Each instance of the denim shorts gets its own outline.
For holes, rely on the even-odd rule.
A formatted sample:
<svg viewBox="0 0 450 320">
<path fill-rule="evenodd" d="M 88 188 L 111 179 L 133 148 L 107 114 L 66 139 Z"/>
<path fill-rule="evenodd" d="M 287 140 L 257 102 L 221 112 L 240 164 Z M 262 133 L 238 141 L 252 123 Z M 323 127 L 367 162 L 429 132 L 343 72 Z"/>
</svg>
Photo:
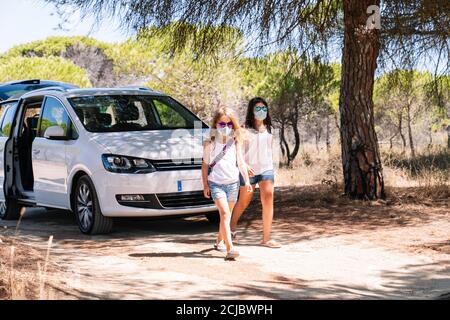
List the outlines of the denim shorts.
<svg viewBox="0 0 450 320">
<path fill-rule="evenodd" d="M 208 184 L 211 192 L 211 196 L 213 200 L 219 199 L 222 198 L 226 198 L 228 202 L 236 202 L 238 197 L 239 189 L 239 183 L 237 182 L 229 184 L 218 184 L 208 180 Z"/>
<path fill-rule="evenodd" d="M 264 172 L 258 175 L 253 176 L 249 177 L 250 179 L 250 184 L 253 185 L 254 185 L 262 181 L 266 181 L 270 180 L 270 181 L 274 182 L 274 174 L 273 170 L 267 170 L 269 171 L 264 171 Z M 240 186 L 245 186 L 245 182 L 243 177 L 240 173 Z"/>
</svg>

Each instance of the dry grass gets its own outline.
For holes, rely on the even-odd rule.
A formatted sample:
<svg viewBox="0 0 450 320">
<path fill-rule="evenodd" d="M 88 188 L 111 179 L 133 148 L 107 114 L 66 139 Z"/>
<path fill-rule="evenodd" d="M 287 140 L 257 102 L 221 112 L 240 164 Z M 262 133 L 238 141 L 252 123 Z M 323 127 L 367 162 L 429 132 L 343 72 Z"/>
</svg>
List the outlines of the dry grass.
<svg viewBox="0 0 450 320">
<path fill-rule="evenodd" d="M 335 188 L 342 183 L 342 175 L 340 151 L 336 145 L 329 153 L 322 149 L 318 152 L 313 145 L 303 145 L 299 154 L 290 168 L 285 167 L 281 164 L 277 172 L 277 186 L 309 186 L 321 184 L 331 186 Z"/>
<path fill-rule="evenodd" d="M 450 179 L 450 152 L 446 149 L 440 148 L 436 148 L 432 150 L 425 149 L 419 151 L 417 156 L 413 159 L 407 157 L 399 152 L 390 152 L 382 149 L 382 157 L 384 164 L 384 173 L 386 188 L 389 194 L 395 198 L 395 194 L 388 191 L 396 190 L 400 188 L 417 188 L 422 191 L 420 198 L 428 197 L 441 198 L 448 197 L 449 193 Z M 342 190 L 342 173 L 340 151 L 339 146 L 334 146 L 329 153 L 323 148 L 318 152 L 314 146 L 310 145 L 303 145 L 299 155 L 290 169 L 282 166 L 278 169 L 276 182 L 277 186 L 304 186 L 325 185 L 331 188 L 320 188 L 330 193 L 329 196 L 339 195 Z"/>
<path fill-rule="evenodd" d="M 16 236 L 0 237 L 0 274 L 0 300 L 10 299 L 11 300 L 37 299 L 52 299 L 54 293 L 47 288 L 47 280 L 50 264 L 50 253 L 53 237 L 49 238 L 45 255 L 40 251 L 23 244 L 21 241 L 16 241 Z M 53 265 L 50 270 L 53 270 Z"/>
</svg>

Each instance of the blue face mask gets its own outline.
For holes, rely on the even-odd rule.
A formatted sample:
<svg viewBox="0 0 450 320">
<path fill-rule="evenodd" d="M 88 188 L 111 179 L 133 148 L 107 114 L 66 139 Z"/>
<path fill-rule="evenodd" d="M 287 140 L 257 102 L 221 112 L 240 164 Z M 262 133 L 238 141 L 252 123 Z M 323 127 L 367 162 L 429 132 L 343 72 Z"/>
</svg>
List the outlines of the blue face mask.
<svg viewBox="0 0 450 320">
<path fill-rule="evenodd" d="M 256 110 L 254 111 L 255 119 L 262 121 L 266 119 L 267 115 L 267 110 Z"/>
</svg>

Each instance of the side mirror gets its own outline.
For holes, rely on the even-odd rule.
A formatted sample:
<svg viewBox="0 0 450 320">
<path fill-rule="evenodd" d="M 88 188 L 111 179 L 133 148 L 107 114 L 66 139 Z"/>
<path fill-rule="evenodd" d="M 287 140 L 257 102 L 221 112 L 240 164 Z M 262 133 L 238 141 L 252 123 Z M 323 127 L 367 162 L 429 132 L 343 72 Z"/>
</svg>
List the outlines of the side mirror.
<svg viewBox="0 0 450 320">
<path fill-rule="evenodd" d="M 64 130 L 61 126 L 51 126 L 47 128 L 44 133 L 44 138 L 52 140 L 65 140 L 68 138 L 67 137 Z"/>
</svg>

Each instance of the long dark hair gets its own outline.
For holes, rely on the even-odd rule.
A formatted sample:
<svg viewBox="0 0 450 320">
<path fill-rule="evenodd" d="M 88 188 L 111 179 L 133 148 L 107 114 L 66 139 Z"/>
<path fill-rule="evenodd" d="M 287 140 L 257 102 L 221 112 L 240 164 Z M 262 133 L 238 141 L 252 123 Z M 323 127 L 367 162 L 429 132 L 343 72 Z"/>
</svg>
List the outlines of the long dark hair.
<svg viewBox="0 0 450 320">
<path fill-rule="evenodd" d="M 270 134 L 272 129 L 272 124 L 270 114 L 270 109 L 267 104 L 266 100 L 260 97 L 254 97 L 256 98 L 252 98 L 249 102 L 247 111 L 246 115 L 245 126 L 247 128 L 251 128 L 256 129 L 255 126 L 255 122 L 254 109 L 256 104 L 261 103 L 268 108 L 267 116 L 263 121 L 263 122 L 267 129 Z"/>
</svg>

